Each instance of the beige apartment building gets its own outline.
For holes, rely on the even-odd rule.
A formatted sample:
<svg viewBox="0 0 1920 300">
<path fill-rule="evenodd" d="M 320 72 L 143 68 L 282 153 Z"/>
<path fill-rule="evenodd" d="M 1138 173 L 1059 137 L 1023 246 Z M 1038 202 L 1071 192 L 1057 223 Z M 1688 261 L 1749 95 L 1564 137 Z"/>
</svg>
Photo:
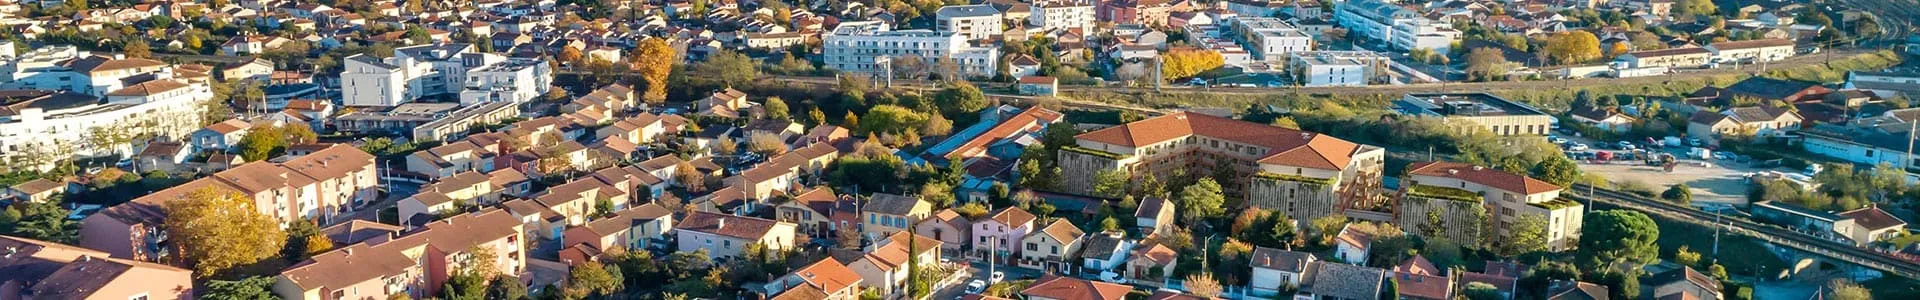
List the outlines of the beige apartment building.
<svg viewBox="0 0 1920 300">
<path fill-rule="evenodd" d="M 1385 150 L 1379 147 L 1359 144 L 1326 135 L 1194 113 L 1176 113 L 1076 135 L 1076 145 L 1062 148 L 1058 158 L 1067 191 L 1091 195 L 1096 174 L 1110 169 L 1126 172 L 1137 181 L 1149 175 L 1158 180 L 1167 181 L 1181 173 L 1190 176 L 1207 176 L 1217 171 L 1232 172 L 1237 179 L 1219 183 L 1231 197 L 1246 196 L 1248 205 L 1272 211 L 1285 212 L 1297 219 L 1307 219 L 1333 213 L 1338 206 L 1334 191 L 1364 174 L 1379 174 L 1383 166 Z"/>
<path fill-rule="evenodd" d="M 1408 231 L 1417 233 L 1436 225 L 1427 224 L 1433 213 L 1439 217 L 1444 237 L 1464 244 L 1477 244 L 1484 239 L 1489 240 L 1507 236 L 1506 229 L 1523 216 L 1536 216 L 1545 221 L 1549 251 L 1562 251 L 1576 247 L 1583 218 L 1584 206 L 1576 201 L 1559 198 L 1562 187 L 1540 180 L 1491 168 L 1452 162 L 1419 162 L 1409 166 L 1404 180 L 1397 223 Z"/>
<path fill-rule="evenodd" d="M 454 216 L 427 224 L 421 229 L 398 236 L 374 237 L 356 244 L 341 246 L 334 250 L 316 255 L 283 271 L 277 278 L 272 292 L 283 299 L 391 299 L 399 294 L 416 299 L 435 296 L 455 272 L 480 263 L 474 259 L 491 256 L 492 275 L 525 277 L 527 273 L 522 223 L 505 210 L 491 209 L 485 211 Z M 491 252 L 483 255 L 469 251 L 476 250 Z"/>
</svg>

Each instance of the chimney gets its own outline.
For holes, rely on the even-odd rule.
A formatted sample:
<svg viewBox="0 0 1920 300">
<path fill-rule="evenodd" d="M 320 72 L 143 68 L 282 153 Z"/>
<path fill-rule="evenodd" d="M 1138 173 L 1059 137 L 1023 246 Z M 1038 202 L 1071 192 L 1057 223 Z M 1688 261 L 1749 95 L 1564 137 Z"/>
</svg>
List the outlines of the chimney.
<svg viewBox="0 0 1920 300">
<path fill-rule="evenodd" d="M 342 250 L 343 254 L 346 256 L 350 257 L 353 253 L 352 248 L 346 248 Z"/>
<path fill-rule="evenodd" d="M 1485 167 L 1476 165 L 1472 167 L 1474 171 L 1479 171 L 1483 170 L 1483 168 Z"/>
<path fill-rule="evenodd" d="M 716 220 L 716 226 L 715 224 L 716 229 L 723 229 L 726 224 L 726 219 L 722 218 Z"/>
<path fill-rule="evenodd" d="M 1458 170 L 1456 169 L 1449 169 L 1447 170 L 1449 175 L 1456 175 L 1458 174 Z"/>
</svg>

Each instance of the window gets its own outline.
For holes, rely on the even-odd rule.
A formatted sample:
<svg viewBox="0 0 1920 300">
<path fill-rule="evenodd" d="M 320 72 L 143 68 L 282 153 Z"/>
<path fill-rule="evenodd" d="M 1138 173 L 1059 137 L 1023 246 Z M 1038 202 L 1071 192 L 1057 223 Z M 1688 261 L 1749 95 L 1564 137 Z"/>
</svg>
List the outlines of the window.
<svg viewBox="0 0 1920 300">
<path fill-rule="evenodd" d="M 1035 243 L 1028 243 L 1026 249 L 1027 247 L 1027 251 L 1037 251 L 1037 246 L 1039 246 Z"/>
<path fill-rule="evenodd" d="M 146 293 L 142 293 L 128 298 L 130 300 L 146 300 L 148 299 L 148 295 Z"/>
</svg>

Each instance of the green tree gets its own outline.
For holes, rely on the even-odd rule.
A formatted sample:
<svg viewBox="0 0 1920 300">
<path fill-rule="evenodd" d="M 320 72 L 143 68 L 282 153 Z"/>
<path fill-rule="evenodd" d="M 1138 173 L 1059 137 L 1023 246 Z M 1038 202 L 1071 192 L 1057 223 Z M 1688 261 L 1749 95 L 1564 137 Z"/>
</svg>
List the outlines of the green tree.
<svg viewBox="0 0 1920 300">
<path fill-rule="evenodd" d="M 1590 32 L 1579 30 L 1556 32 L 1548 38 L 1543 53 L 1557 63 L 1564 65 L 1568 65 L 1587 62 L 1602 57 L 1598 38 Z"/>
<path fill-rule="evenodd" d="M 1109 170 L 1102 170 L 1096 173 L 1092 180 L 1093 184 L 1092 193 L 1095 196 L 1105 198 L 1115 198 L 1121 196 L 1126 192 L 1128 183 L 1128 174 L 1124 171 L 1115 169 Z"/>
<path fill-rule="evenodd" d="M 1469 300 L 1501 300 L 1505 299 L 1500 290 L 1496 287 L 1486 283 L 1480 282 L 1472 282 L 1463 287 L 1462 296 Z"/>
<path fill-rule="evenodd" d="M 1618 262 L 1633 262 L 1642 263 L 1651 262 L 1657 259 L 1658 246 L 1655 241 L 1659 235 L 1659 228 L 1649 217 L 1637 211 L 1619 210 L 1607 210 L 1591 214 L 1586 217 L 1582 226 L 1579 250 L 1576 254 L 1580 262 L 1589 267 L 1606 267 Z"/>
<path fill-rule="evenodd" d="M 874 107 L 861 117 L 861 125 L 864 130 L 872 134 L 889 133 L 897 134 L 906 132 L 906 130 L 920 127 L 927 120 L 926 116 L 903 107 L 892 105 L 879 105 Z"/>
<path fill-rule="evenodd" d="M 1663 199 L 1683 205 L 1689 204 L 1691 200 L 1691 189 L 1684 183 L 1680 183 L 1671 186 L 1660 195 Z"/>
<path fill-rule="evenodd" d="M 989 104 L 981 90 L 970 83 L 962 82 L 951 82 L 944 85 L 935 97 L 938 104 L 942 111 L 949 115 L 957 116 L 976 112 L 986 108 Z"/>
<path fill-rule="evenodd" d="M 519 281 L 517 277 L 504 275 L 494 277 L 488 284 L 486 292 L 486 299 L 515 300 L 526 299 L 528 296 L 526 286 Z M 639 252 L 646 253 L 644 250 Z"/>
<path fill-rule="evenodd" d="M 287 138 L 279 127 L 273 126 L 261 126 L 249 130 L 238 143 L 240 150 L 241 157 L 248 161 L 261 161 L 276 156 L 288 146 Z"/>
<path fill-rule="evenodd" d="M 1180 194 L 1179 212 L 1183 214 L 1188 224 L 1197 224 L 1206 220 L 1225 215 L 1225 198 L 1220 185 L 1211 178 L 1201 178 L 1198 182 L 1183 189 Z"/>
<path fill-rule="evenodd" d="M 828 124 L 826 117 L 823 111 L 821 111 L 819 107 L 817 106 L 811 108 L 808 114 L 808 120 L 809 125 L 816 126 Z"/>
<path fill-rule="evenodd" d="M 1582 172 L 1578 168 L 1577 164 L 1569 159 L 1559 156 L 1555 156 L 1544 160 L 1533 167 L 1530 173 L 1534 178 L 1564 187 L 1569 187 L 1582 176 Z"/>
<path fill-rule="evenodd" d="M 272 288 L 276 281 L 275 277 L 263 276 L 252 276 L 236 281 L 212 280 L 206 282 L 206 288 L 196 292 L 201 299 L 214 300 L 246 300 L 279 299 L 272 293 Z"/>
<path fill-rule="evenodd" d="M 1509 70 L 1511 63 L 1506 60 L 1503 52 L 1493 47 L 1484 47 L 1475 49 L 1469 53 L 1466 70 L 1466 72 L 1471 80 L 1480 81 L 1489 81 L 1504 77 Z"/>
<path fill-rule="evenodd" d="M 1616 269 L 1610 269 L 1600 273 L 1597 279 L 1601 284 L 1609 287 L 1609 298 L 1614 299 L 1631 299 L 1638 298 L 1641 292 L 1637 269 L 1624 271 Z"/>
<path fill-rule="evenodd" d="M 131 58 L 152 58 L 151 46 L 143 39 L 134 39 L 136 40 L 129 41 L 123 50 L 126 57 Z"/>
<path fill-rule="evenodd" d="M 764 100 L 763 108 L 768 119 L 785 120 L 790 119 L 789 108 L 785 101 L 778 97 L 769 97 Z"/>
<path fill-rule="evenodd" d="M 223 273 L 233 268 L 250 265 L 278 255 L 286 240 L 286 235 L 275 220 L 256 209 L 253 200 L 246 196 L 226 189 L 208 187 L 190 192 L 185 198 L 165 203 L 166 217 L 165 228 L 188 261 L 193 261 L 196 275 L 203 278 Z"/>
<path fill-rule="evenodd" d="M 1548 250 L 1547 227 L 1547 219 L 1537 215 L 1522 215 L 1508 225 L 1508 237 L 1497 242 L 1489 241 L 1500 256 L 1511 257 L 1536 252 Z"/>
<path fill-rule="evenodd" d="M 1864 300 L 1873 299 L 1869 290 L 1862 286 L 1843 279 L 1833 279 L 1828 285 L 1829 295 L 1830 299 L 1843 300 Z"/>
<path fill-rule="evenodd" d="M 1702 258 L 1700 253 L 1691 251 L 1687 245 L 1681 245 L 1676 251 L 1673 257 L 1673 262 L 1684 266 L 1693 267 L 1698 265 Z"/>
<path fill-rule="evenodd" d="M 919 192 L 922 198 L 935 205 L 936 209 L 951 207 L 956 200 L 952 188 L 945 183 L 935 182 L 923 184 Z"/>
<path fill-rule="evenodd" d="M 564 292 L 570 299 L 581 299 L 591 295 L 611 295 L 621 289 L 623 280 L 617 269 L 611 269 L 598 262 L 589 262 L 572 268 L 568 278 L 568 284 Z"/>
<path fill-rule="evenodd" d="M 700 78 L 717 81 L 717 85 L 728 87 L 743 87 L 760 76 L 757 64 L 750 58 L 740 53 L 727 50 L 721 50 L 712 54 L 704 61 L 694 65 L 693 70 L 695 74 L 701 74 Z"/>
</svg>

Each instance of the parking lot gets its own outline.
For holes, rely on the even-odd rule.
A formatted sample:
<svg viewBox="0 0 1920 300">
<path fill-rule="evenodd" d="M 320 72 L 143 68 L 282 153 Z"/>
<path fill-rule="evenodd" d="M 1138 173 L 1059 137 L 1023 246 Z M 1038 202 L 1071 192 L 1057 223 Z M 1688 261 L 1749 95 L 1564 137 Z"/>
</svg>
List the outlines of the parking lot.
<svg viewBox="0 0 1920 300">
<path fill-rule="evenodd" d="M 1659 165 L 1649 165 L 1644 158 L 1633 158 L 1623 159 L 1617 154 L 1613 160 L 1599 160 L 1592 155 L 1584 157 L 1576 155 L 1576 160 L 1583 171 L 1599 175 L 1623 189 L 1643 188 L 1658 193 L 1666 190 L 1670 186 L 1683 183 L 1691 187 L 1693 204 L 1697 206 L 1710 203 L 1743 206 L 1747 204 L 1748 183 L 1743 179 L 1746 174 L 1768 170 L 1795 173 L 1800 171 L 1774 167 L 1770 168 L 1754 167 L 1752 162 L 1743 162 L 1737 159 L 1700 159 L 1688 157 L 1687 153 L 1692 147 L 1681 146 L 1649 149 L 1644 156 L 1656 156 L 1660 154 L 1672 154 L 1675 158 L 1675 165 L 1670 173 Z M 1570 154 L 1581 153 L 1612 152 L 1616 154 L 1630 153 L 1609 142 L 1608 149 L 1588 149 L 1584 151 L 1569 151 Z M 1585 138 L 1562 136 L 1568 140 L 1595 148 L 1603 142 Z"/>
</svg>

